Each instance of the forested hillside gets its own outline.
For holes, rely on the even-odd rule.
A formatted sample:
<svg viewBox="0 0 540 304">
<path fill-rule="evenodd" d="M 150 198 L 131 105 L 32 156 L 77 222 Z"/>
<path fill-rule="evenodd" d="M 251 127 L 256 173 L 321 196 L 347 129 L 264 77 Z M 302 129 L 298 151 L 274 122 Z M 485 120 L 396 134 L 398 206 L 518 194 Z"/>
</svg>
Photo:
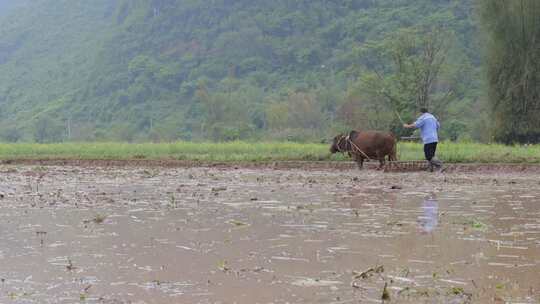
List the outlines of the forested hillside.
<svg viewBox="0 0 540 304">
<path fill-rule="evenodd" d="M 442 119 L 445 139 L 471 138 L 480 140 L 485 136 L 481 97 L 480 50 L 472 1 L 454 0 L 273 0 L 38 0 L 7 10 L 14 1 L 0 0 L 0 8 L 7 7 L 0 16 L 0 138 L 5 141 L 125 140 L 132 141 L 187 139 L 191 140 L 280 139 L 311 141 L 324 139 L 336 132 L 352 128 L 392 130 L 401 134 L 400 119 L 411 120 L 419 106 L 428 106 Z"/>
</svg>

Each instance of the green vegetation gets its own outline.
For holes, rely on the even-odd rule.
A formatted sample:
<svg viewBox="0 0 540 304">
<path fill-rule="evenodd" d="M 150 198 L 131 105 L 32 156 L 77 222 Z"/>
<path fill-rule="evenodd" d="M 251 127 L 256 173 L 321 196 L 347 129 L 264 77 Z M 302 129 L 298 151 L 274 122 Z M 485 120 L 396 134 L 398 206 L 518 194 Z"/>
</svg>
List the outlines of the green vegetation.
<svg viewBox="0 0 540 304">
<path fill-rule="evenodd" d="M 509 1 L 479 0 L 481 16 L 484 31 L 487 35 L 487 71 L 489 87 L 489 99 L 494 122 L 493 131 L 497 140 L 508 143 L 519 142 L 523 143 L 540 141 L 540 122 L 538 118 L 540 110 L 540 2 L 536 0 L 521 0 Z"/>
<path fill-rule="evenodd" d="M 276 161 L 326 161 L 333 160 L 337 161 L 350 160 L 342 154 L 329 154 L 329 146 L 325 144 L 304 144 L 285 142 L 252 143 L 236 141 L 225 143 L 197 143 L 191 142 L 130 144 L 126 143 L 74 143 L 52 144 L 0 144 L 0 159 L 102 159 L 113 160 L 136 159 L 174 160 L 213 162 L 253 162 Z M 438 157 L 444 161 L 452 163 L 540 163 L 540 145 L 528 146 L 508 146 L 496 144 L 462 143 L 442 142 L 438 148 Z M 400 160 L 419 160 L 423 159 L 422 145 L 415 143 L 399 143 L 398 148 L 398 156 Z"/>
<path fill-rule="evenodd" d="M 442 123 L 441 136 L 443 140 L 518 143 L 540 142 L 540 122 L 537 118 L 540 107 L 540 44 L 540 5 L 537 0 L 443 0 L 349 0 L 345 1 L 181 0 L 0 0 L 0 142 L 115 142 L 234 141 L 238 140 L 316 142 L 342 131 L 354 129 L 390 130 L 399 136 L 411 134 L 400 126 L 415 119 L 419 107 L 428 106 Z M 485 46 L 485 59 L 481 58 L 481 45 Z"/>
<path fill-rule="evenodd" d="M 0 0 L 0 6 L 10 7 L 0 18 L 0 140 L 12 142 L 115 141 L 144 142 L 161 142 L 183 140 L 227 141 L 244 140 L 317 142 L 339 131 L 355 128 L 389 130 L 408 136 L 399 126 L 398 112 L 405 120 L 412 120 L 419 105 L 429 105 L 442 120 L 444 137 L 448 139 L 486 139 L 486 120 L 482 113 L 480 64 L 472 1 L 446 0 L 384 0 L 310 1 L 216 0 L 105 0 L 83 1 L 61 0 L 19 0 L 20 5 L 14 6 L 14 1 Z"/>
</svg>

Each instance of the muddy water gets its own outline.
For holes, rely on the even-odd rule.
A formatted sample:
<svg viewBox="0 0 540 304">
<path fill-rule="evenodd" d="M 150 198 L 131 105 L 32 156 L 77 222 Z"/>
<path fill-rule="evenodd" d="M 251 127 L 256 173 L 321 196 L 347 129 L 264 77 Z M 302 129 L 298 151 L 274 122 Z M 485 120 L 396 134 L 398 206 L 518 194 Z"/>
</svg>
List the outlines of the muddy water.
<svg viewBox="0 0 540 304">
<path fill-rule="evenodd" d="M 534 175 L 385 174 L 373 171 L 232 170 L 197 168 L 187 169 L 0 166 L 0 303 L 371 303 L 382 303 L 383 292 L 392 303 L 538 303 L 540 299 L 540 178 Z"/>
</svg>

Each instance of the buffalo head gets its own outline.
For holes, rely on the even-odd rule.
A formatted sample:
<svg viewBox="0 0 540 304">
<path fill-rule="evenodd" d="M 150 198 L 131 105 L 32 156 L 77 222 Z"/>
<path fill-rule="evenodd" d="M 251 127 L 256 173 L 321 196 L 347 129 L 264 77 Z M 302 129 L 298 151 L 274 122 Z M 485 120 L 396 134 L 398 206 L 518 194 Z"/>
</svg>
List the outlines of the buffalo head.
<svg viewBox="0 0 540 304">
<path fill-rule="evenodd" d="M 345 150 L 346 143 L 346 139 L 345 135 L 341 134 L 338 134 L 338 135 L 334 137 L 330 148 L 330 152 L 333 154 L 337 152 L 344 152 Z"/>
</svg>

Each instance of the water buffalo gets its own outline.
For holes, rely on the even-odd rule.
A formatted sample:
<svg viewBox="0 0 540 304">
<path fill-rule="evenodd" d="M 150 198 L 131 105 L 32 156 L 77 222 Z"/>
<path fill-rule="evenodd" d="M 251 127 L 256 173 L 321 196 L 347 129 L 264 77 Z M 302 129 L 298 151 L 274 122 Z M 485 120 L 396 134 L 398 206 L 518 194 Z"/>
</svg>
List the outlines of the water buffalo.
<svg viewBox="0 0 540 304">
<path fill-rule="evenodd" d="M 396 161 L 396 140 L 394 135 L 388 132 L 372 131 L 356 131 L 352 130 L 348 135 L 340 134 L 333 138 L 333 142 L 330 148 L 331 153 L 341 152 L 343 153 L 347 152 L 357 163 L 360 169 L 362 169 L 364 160 L 369 159 L 379 160 L 380 164 L 379 170 L 383 168 L 385 161 L 385 157 L 388 156 L 388 161 Z"/>
</svg>

